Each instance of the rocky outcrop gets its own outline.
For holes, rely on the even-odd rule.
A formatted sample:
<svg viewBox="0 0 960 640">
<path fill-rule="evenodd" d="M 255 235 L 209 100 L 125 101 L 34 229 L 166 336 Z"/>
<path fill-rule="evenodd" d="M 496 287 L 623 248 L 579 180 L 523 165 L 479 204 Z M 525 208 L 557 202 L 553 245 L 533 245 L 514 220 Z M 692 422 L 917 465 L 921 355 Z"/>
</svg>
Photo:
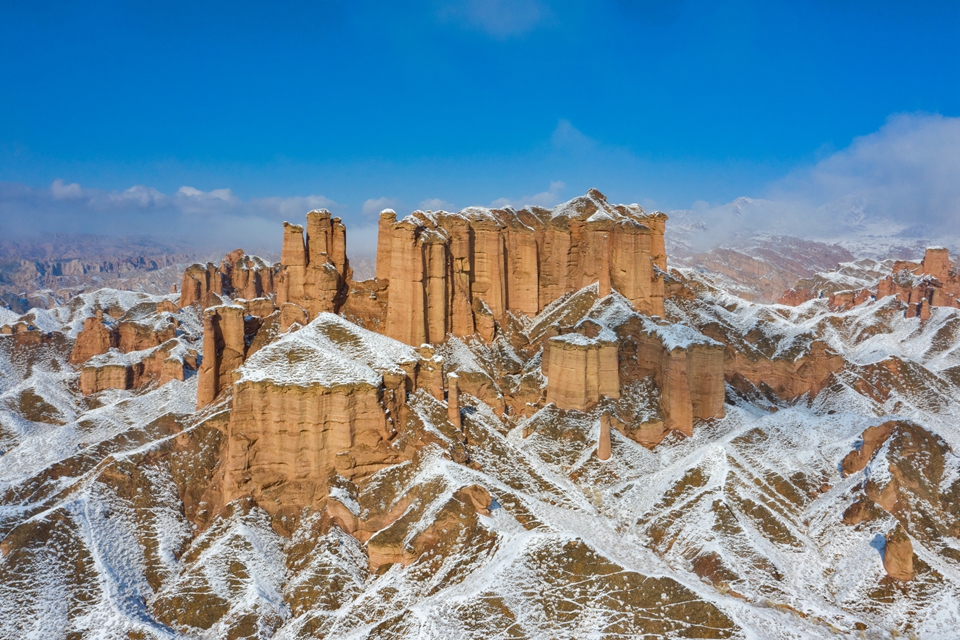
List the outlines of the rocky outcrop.
<svg viewBox="0 0 960 640">
<path fill-rule="evenodd" d="M 953 268 L 947 249 L 940 247 L 927 248 L 923 261 L 919 263 L 897 261 L 894 266 L 894 273 L 879 282 L 876 295 L 877 299 L 893 295 L 907 305 L 907 317 L 919 317 L 923 319 L 929 317 L 930 307 L 960 307 L 960 275 Z"/>
<path fill-rule="evenodd" d="M 574 332 L 548 338 L 544 363 L 548 380 L 547 400 L 564 409 L 585 410 L 596 405 L 602 397 L 619 398 L 620 392 L 617 342 L 615 333 L 605 328 L 594 337 Z"/>
<path fill-rule="evenodd" d="M 637 205 L 610 205 L 601 193 L 593 189 L 587 194 L 551 209 L 529 207 L 521 210 L 469 208 L 457 213 L 418 211 L 399 221 L 392 209 L 382 212 L 379 225 L 377 280 L 387 288 L 383 333 L 411 345 L 444 341 L 447 335 L 464 336 L 476 333 L 492 340 L 496 324 L 504 321 L 507 313 L 532 316 L 559 297 L 601 280 L 630 301 L 642 313 L 663 315 L 663 272 L 667 268 L 663 237 L 666 215 L 646 213 Z"/>
<path fill-rule="evenodd" d="M 833 374 L 841 370 L 844 365 L 843 357 L 834 352 L 822 341 L 815 340 L 797 353 L 783 354 L 776 357 L 769 357 L 758 351 L 744 352 L 729 346 L 726 349 L 725 366 L 725 378 L 736 386 L 741 386 L 744 381 L 753 386 L 769 390 L 778 397 L 787 400 L 793 400 L 805 394 L 816 395 L 827 386 Z"/>
<path fill-rule="evenodd" d="M 208 309 L 204 312 L 203 327 L 203 355 L 198 374 L 198 383 L 197 406 L 201 408 L 211 403 L 221 391 L 231 386 L 233 381 L 232 374 L 244 362 L 247 344 L 244 319 L 246 311 L 240 306 L 230 306 L 224 305 Z"/>
<path fill-rule="evenodd" d="M 85 396 L 109 389 L 125 390 L 138 389 L 152 382 L 162 385 L 173 380 L 184 381 L 189 372 L 197 370 L 197 353 L 176 339 L 171 340 L 151 350 L 126 354 L 115 349 L 94 357 L 84 363 L 80 375 L 80 392 Z"/>
<path fill-rule="evenodd" d="M 606 413 L 602 413 L 600 420 L 600 430 L 597 448 L 597 455 L 600 460 L 608 460 L 611 455 L 611 439 L 610 416 Z"/>
<path fill-rule="evenodd" d="M 895 527 L 886 534 L 884 542 L 883 565 L 885 570 L 890 577 L 903 582 L 910 581 L 915 577 L 913 548 L 911 540 L 902 526 L 898 522 Z"/>
<path fill-rule="evenodd" d="M 659 408 L 663 419 L 655 433 L 648 428 L 638 431 L 628 424 L 621 424 L 623 433 L 647 446 L 655 446 L 671 429 L 691 436 L 695 421 L 723 417 L 725 392 L 724 377 L 724 346 L 691 327 L 649 317 L 636 312 L 624 296 L 615 293 L 592 304 L 574 325 L 547 327 L 541 339 L 544 344 L 542 361 L 547 380 L 547 400 L 562 408 L 587 409 L 606 397 L 615 401 L 623 388 L 649 378 L 659 391 Z M 575 307 L 579 303 L 572 297 L 569 304 Z"/>
<path fill-rule="evenodd" d="M 81 364 L 93 357 L 107 352 L 110 348 L 119 346 L 119 336 L 114 327 L 109 328 L 105 325 L 102 312 L 98 312 L 95 316 L 88 317 L 84 320 L 83 329 L 78 333 L 74 347 L 69 359 L 72 364 Z"/>
<path fill-rule="evenodd" d="M 798 306 L 816 297 L 812 291 L 805 289 L 791 288 L 784 292 L 777 301 L 777 304 L 780 304 L 790 306 Z"/>
<path fill-rule="evenodd" d="M 277 268 L 258 257 L 246 255 L 241 248 L 225 255 L 218 266 L 212 263 L 190 265 L 183 273 L 179 306 L 184 307 L 195 304 L 205 308 L 222 304 L 224 297 L 241 298 L 249 300 L 274 294 L 276 290 L 275 279 Z"/>
<path fill-rule="evenodd" d="M 848 310 L 863 303 L 874 299 L 874 295 L 868 288 L 861 288 L 859 289 L 840 291 L 830 294 L 829 300 L 829 304 L 832 309 L 839 311 Z"/>
<path fill-rule="evenodd" d="M 900 581 L 912 580 L 917 572 L 913 550 L 913 540 L 934 548 L 942 547 L 960 532 L 960 519 L 957 508 L 960 497 L 960 480 L 954 471 L 958 464 L 955 454 L 943 439 L 920 425 L 907 421 L 895 420 L 868 428 L 863 433 L 855 449 L 846 455 L 841 464 L 842 475 L 849 476 L 862 473 L 862 482 L 854 487 L 854 501 L 843 515 L 843 523 L 854 526 L 873 521 L 894 520 L 894 525 L 886 532 L 883 550 L 883 564 L 888 575 Z"/>
<path fill-rule="evenodd" d="M 277 303 L 281 306 L 286 303 L 294 303 L 306 310 L 310 319 L 322 312 L 335 312 L 339 310 L 348 291 L 347 282 L 350 278 L 349 266 L 346 254 L 346 230 L 340 219 L 332 216 L 328 210 L 313 210 L 307 214 L 306 236 L 302 226 L 285 223 L 281 255 L 281 263 L 277 283 Z"/>
<path fill-rule="evenodd" d="M 250 357 L 247 363 L 238 371 L 233 394 L 221 489 L 224 503 L 248 494 L 271 514 L 282 508 L 297 511 L 306 506 L 319 506 L 326 502 L 332 478 L 337 475 L 357 483 L 383 468 L 410 459 L 421 445 L 422 434 L 405 436 L 410 413 L 406 406 L 406 394 L 416 389 L 421 357 L 417 351 L 392 339 L 364 330 L 333 314 L 321 313 L 313 322 L 298 331 L 287 334 Z M 452 389 L 450 415 L 453 422 L 458 396 Z"/>
<path fill-rule="evenodd" d="M 70 359 L 71 364 L 81 365 L 93 357 L 107 352 L 110 348 L 117 348 L 122 354 L 154 348 L 176 337 L 180 323 L 179 318 L 180 309 L 167 299 L 156 303 L 146 302 L 122 312 L 116 309 L 110 311 L 119 315 L 119 319 L 115 320 L 97 308 L 94 315 L 84 319 L 83 329 L 78 333 Z"/>
</svg>

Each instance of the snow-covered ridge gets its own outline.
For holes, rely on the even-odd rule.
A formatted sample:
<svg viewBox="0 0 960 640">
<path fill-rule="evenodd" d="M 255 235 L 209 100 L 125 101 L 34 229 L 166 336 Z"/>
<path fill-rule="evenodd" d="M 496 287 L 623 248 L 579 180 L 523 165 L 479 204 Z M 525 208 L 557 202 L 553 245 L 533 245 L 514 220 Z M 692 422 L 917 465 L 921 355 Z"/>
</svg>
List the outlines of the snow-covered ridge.
<svg viewBox="0 0 960 640">
<path fill-rule="evenodd" d="M 395 340 L 362 328 L 332 313 L 322 313 L 305 327 L 288 333 L 251 356 L 238 370 L 238 382 L 268 382 L 278 385 L 336 387 L 346 385 L 360 385 L 379 386 L 384 372 L 402 375 L 401 363 L 416 362 L 417 355 L 414 349 Z"/>
</svg>

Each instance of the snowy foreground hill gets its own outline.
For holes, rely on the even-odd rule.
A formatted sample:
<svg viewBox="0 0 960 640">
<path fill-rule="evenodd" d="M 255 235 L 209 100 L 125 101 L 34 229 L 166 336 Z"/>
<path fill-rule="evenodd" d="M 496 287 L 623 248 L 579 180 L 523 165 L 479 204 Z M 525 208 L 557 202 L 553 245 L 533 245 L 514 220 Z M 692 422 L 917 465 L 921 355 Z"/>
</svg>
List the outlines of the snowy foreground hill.
<svg viewBox="0 0 960 640">
<path fill-rule="evenodd" d="M 928 319 L 908 318 L 894 296 L 835 311 L 824 297 L 793 307 L 757 304 L 726 294 L 704 275 L 680 268 L 669 277 L 687 293 L 666 300 L 664 326 L 692 327 L 752 363 L 800 363 L 818 343 L 835 363 L 821 388 L 785 401 L 776 365 L 769 381 L 728 375 L 724 418 L 696 420 L 691 437 L 673 431 L 651 449 L 613 428 L 609 460 L 597 458 L 602 414 L 645 425 L 662 417 L 652 380 L 641 380 L 584 412 L 548 404 L 517 412 L 491 402 L 520 386 L 545 387 L 540 350 L 514 347 L 560 317 L 568 327 L 590 318 L 601 325 L 619 310 L 617 294 L 600 299 L 596 284 L 562 298 L 534 318 L 518 318 L 492 341 L 452 338 L 437 348 L 435 361 L 485 391 L 484 400 L 462 391 L 462 432 L 448 420 L 447 403 L 421 388 L 407 396 L 408 419 L 390 445 L 399 457 L 360 484 L 331 476 L 322 508 L 289 512 L 268 508 L 269 482 L 250 497 L 226 498 L 234 452 L 226 436 L 235 400 L 230 390 L 197 411 L 197 376 L 82 394 L 79 371 L 69 362 L 78 332 L 97 310 L 120 319 L 175 299 L 104 290 L 23 318 L 32 331 L 0 338 L 0 638 L 956 638 L 960 621 L 960 309 L 934 306 Z M 367 384 L 414 350 L 329 314 L 321 314 L 305 327 L 292 324 L 236 370 L 236 388 L 272 384 L 287 389 Z M 197 311 L 181 310 L 176 341 L 164 354 L 204 350 Z M 0 326 L 22 319 L 1 309 Z M 122 357 L 147 359 L 150 349 Z"/>
</svg>

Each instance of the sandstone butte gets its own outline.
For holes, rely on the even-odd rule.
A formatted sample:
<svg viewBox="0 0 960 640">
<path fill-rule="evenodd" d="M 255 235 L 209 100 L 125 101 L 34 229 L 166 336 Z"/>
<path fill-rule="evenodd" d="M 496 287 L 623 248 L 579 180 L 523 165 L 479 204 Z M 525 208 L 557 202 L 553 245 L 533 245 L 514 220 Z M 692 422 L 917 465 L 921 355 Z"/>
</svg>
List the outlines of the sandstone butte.
<svg viewBox="0 0 960 640">
<path fill-rule="evenodd" d="M 829 304 L 833 309 L 842 310 L 849 309 L 870 300 L 893 296 L 906 306 L 906 317 L 918 317 L 922 320 L 929 318 L 931 307 L 960 307 L 960 275 L 951 262 L 948 249 L 941 247 L 929 247 L 920 262 L 898 261 L 894 263 L 892 274 L 880 280 L 874 292 L 865 288 L 834 292 L 829 295 Z M 779 303 L 791 306 L 798 306 L 816 297 L 815 292 L 804 289 L 790 289 L 780 298 Z"/>
</svg>

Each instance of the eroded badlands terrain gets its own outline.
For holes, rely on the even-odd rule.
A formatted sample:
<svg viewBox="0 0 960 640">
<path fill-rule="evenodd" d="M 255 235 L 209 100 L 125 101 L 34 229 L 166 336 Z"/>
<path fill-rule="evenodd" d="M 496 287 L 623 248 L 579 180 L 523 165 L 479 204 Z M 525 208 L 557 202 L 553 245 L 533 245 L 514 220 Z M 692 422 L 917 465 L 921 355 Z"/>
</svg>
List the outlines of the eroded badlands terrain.
<svg viewBox="0 0 960 640">
<path fill-rule="evenodd" d="M 947 251 L 934 247 L 912 262 L 850 261 L 797 282 L 778 305 L 747 301 L 724 289 L 725 278 L 670 266 L 664 243 L 667 216 L 609 202 L 595 190 L 552 209 L 490 209 L 381 215 L 375 279 L 356 281 L 346 251 L 346 228 L 326 211 L 309 212 L 305 225 L 284 224 L 281 261 L 275 264 L 237 250 L 220 261 L 186 268 L 176 293 L 161 296 L 102 288 L 50 309 L 0 312 L 0 638 L 691 638 L 956 637 L 960 614 L 960 279 Z"/>
</svg>

